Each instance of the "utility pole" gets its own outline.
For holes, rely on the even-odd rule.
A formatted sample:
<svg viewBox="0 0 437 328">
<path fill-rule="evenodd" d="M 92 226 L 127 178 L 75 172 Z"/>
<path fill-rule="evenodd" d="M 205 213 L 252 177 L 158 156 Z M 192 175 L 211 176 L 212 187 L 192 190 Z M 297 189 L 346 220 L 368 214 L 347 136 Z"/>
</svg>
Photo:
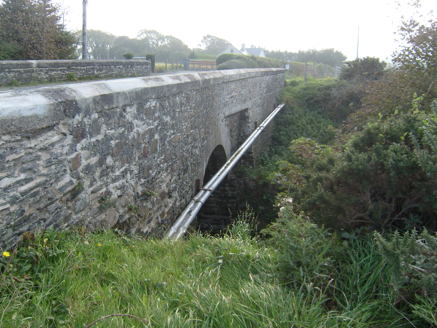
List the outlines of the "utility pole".
<svg viewBox="0 0 437 328">
<path fill-rule="evenodd" d="M 87 49 L 87 28 L 86 24 L 87 20 L 86 13 L 87 1 L 89 0 L 83 0 L 83 21 L 82 40 L 82 60 L 86 60 L 88 58 Z"/>
<path fill-rule="evenodd" d="M 357 44 L 357 54 L 356 59 L 358 59 L 359 55 L 359 27 L 358 25 L 358 29 Z"/>
</svg>

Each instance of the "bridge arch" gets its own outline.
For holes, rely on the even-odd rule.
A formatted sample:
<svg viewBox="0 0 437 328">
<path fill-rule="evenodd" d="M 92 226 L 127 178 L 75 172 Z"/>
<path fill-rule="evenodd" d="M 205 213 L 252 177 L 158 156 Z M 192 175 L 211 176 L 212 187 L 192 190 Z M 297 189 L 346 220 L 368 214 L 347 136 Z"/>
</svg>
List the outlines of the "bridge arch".
<svg viewBox="0 0 437 328">
<path fill-rule="evenodd" d="M 212 234 L 220 232 L 230 224 L 232 215 L 236 212 L 237 206 L 236 196 L 237 188 L 237 183 L 235 175 L 231 171 L 214 191 L 202 207 L 197 216 L 196 227 L 202 231 L 212 233 Z M 217 145 L 211 153 L 205 171 L 203 179 L 203 186 L 205 186 L 209 181 L 219 170 L 226 162 L 227 158 L 225 150 L 222 145 Z"/>
<path fill-rule="evenodd" d="M 203 185 L 206 185 L 209 181 L 218 171 L 222 166 L 226 163 L 227 159 L 226 153 L 224 147 L 221 145 L 217 145 L 211 153 L 209 157 L 209 159 L 205 169 L 203 180 Z"/>
</svg>

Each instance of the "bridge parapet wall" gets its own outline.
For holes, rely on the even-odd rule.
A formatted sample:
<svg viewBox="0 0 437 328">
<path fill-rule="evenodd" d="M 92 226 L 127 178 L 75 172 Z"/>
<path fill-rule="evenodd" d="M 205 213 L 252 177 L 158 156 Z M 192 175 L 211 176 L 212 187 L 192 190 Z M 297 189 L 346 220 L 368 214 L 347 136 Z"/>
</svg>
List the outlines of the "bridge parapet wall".
<svg viewBox="0 0 437 328">
<path fill-rule="evenodd" d="M 248 111 L 247 123 L 252 130 L 272 111 L 278 95 L 284 84 L 284 71 L 280 69 L 253 69 L 245 70 L 217 71 L 83 83 L 39 88 L 31 91 L 19 91 L 0 94 L 0 237 L 0 247 L 14 244 L 24 232 L 50 228 L 62 229 L 74 226 L 83 226 L 91 230 L 116 226 L 130 232 L 154 233 L 170 225 L 194 195 L 196 179 L 202 179 L 209 156 L 215 147 L 221 143 L 229 156 L 237 141 L 233 140 L 229 120 L 241 111 Z"/>
<path fill-rule="evenodd" d="M 72 78 L 101 77 L 101 78 L 110 77 L 123 77 L 146 76 L 151 75 L 151 65 L 149 61 L 145 60 L 30 60 L 24 61 L 21 60 L 17 61 L 0 61 L 0 85 L 11 84 L 14 80 L 18 83 L 43 82 L 65 81 Z"/>
</svg>

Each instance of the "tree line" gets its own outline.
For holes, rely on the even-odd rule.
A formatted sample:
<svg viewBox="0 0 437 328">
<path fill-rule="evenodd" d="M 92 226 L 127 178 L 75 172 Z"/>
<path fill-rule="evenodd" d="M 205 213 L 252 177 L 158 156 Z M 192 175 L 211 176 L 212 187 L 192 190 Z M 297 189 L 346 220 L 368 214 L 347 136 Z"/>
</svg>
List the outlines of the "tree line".
<svg viewBox="0 0 437 328">
<path fill-rule="evenodd" d="M 298 52 L 278 51 L 273 51 L 265 50 L 266 56 L 272 58 L 283 60 L 289 60 L 299 62 L 310 62 L 321 63 L 326 64 L 331 66 L 340 65 L 348 58 L 344 54 L 339 51 L 332 48 L 328 49 L 323 49 L 319 50 L 315 49 L 303 50 L 299 50 Z"/>
<path fill-rule="evenodd" d="M 81 52 L 81 32 L 67 31 L 62 21 L 62 8 L 52 0 L 4 0 L 0 5 L 0 60 L 16 60 L 67 59 L 78 59 Z M 144 29 L 139 32 L 136 38 L 132 38 L 125 36 L 118 36 L 99 30 L 87 30 L 87 48 L 90 59 L 123 59 L 125 54 L 130 54 L 143 57 L 147 54 L 155 54 L 158 61 L 180 62 L 185 57 L 195 58 L 199 55 L 210 55 L 215 56 L 231 45 L 229 41 L 209 34 L 203 37 L 198 47 L 191 49 L 181 40 L 173 36 L 162 34 L 155 30 Z M 291 52 L 271 51 L 265 50 L 267 57 L 284 60 L 317 62 L 331 65 L 340 64 L 347 58 L 341 52 L 333 49 L 299 51 L 295 53 Z"/>
</svg>

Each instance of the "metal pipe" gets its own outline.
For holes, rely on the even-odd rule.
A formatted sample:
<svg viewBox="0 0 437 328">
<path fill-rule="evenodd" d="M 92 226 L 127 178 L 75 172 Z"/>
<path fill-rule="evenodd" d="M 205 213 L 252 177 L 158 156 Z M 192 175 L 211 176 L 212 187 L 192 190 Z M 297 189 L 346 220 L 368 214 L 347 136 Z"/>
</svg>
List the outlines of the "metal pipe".
<svg viewBox="0 0 437 328">
<path fill-rule="evenodd" d="M 254 141 L 276 115 L 285 105 L 281 104 L 265 119 L 261 125 L 257 127 L 253 133 L 249 137 L 219 170 L 198 193 L 188 205 L 171 228 L 167 234 L 167 238 L 179 239 L 184 234 L 202 206 L 217 187 L 244 154 L 247 151 Z"/>
</svg>

